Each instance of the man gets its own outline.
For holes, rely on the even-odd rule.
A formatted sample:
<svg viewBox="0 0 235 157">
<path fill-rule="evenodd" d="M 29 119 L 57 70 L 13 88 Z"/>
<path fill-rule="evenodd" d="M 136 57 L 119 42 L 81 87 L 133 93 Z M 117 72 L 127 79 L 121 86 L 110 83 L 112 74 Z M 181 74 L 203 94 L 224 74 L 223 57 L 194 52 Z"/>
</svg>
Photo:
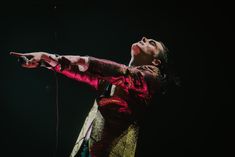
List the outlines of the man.
<svg viewBox="0 0 235 157">
<path fill-rule="evenodd" d="M 94 104 L 85 121 L 82 129 L 76 142 L 70 157 L 83 157 L 87 156 L 96 157 L 132 157 L 136 156 L 136 152 L 138 135 L 141 122 L 143 122 L 148 107 L 152 104 L 154 99 L 163 92 L 163 83 L 166 77 L 164 70 L 167 60 L 167 50 L 161 42 L 143 37 L 141 41 L 134 43 L 131 47 L 131 59 L 128 66 L 111 61 L 87 56 L 70 56 L 68 55 L 60 56 L 44 52 L 22 53 L 11 52 L 10 54 L 17 57 L 26 57 L 31 59 L 25 61 L 25 63 L 21 65 L 26 68 L 34 68 L 39 67 L 42 62 L 47 65 L 47 68 L 55 71 L 73 79 L 87 83 L 95 88 L 99 93 L 99 97 L 95 100 Z"/>
</svg>

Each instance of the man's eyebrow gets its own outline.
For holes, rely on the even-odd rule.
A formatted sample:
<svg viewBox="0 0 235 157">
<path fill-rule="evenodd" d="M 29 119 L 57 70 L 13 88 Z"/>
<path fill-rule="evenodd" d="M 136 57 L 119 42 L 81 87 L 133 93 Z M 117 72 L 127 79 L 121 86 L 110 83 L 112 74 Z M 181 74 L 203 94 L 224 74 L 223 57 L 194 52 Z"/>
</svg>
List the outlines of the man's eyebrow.
<svg viewBox="0 0 235 157">
<path fill-rule="evenodd" d="M 150 40 L 149 42 L 153 42 L 155 46 L 157 46 L 157 42 L 155 40 L 151 39 Z"/>
</svg>

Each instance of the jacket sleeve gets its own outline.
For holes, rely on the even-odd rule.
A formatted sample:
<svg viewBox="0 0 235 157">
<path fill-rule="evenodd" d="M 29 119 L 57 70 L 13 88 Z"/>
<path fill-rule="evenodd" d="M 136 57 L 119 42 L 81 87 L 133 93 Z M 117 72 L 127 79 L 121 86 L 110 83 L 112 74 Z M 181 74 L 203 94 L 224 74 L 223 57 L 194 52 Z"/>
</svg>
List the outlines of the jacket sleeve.
<svg viewBox="0 0 235 157">
<path fill-rule="evenodd" d="M 129 91 L 133 92 L 138 93 L 139 96 L 143 95 L 145 97 L 151 93 L 150 88 L 150 87 L 157 76 L 159 74 L 158 73 L 155 68 L 155 70 L 147 68 L 129 67 L 125 65 L 121 64 L 109 60 L 94 58 L 96 57 L 88 57 L 88 68 L 84 71 L 78 70 L 80 69 L 78 65 L 74 65 L 69 67 L 71 68 L 66 68 L 62 70 L 61 71 L 60 66 L 56 66 L 54 69 L 58 72 L 63 74 L 70 78 L 83 82 L 87 83 L 92 86 L 98 89 L 100 80 L 105 80 L 109 82 L 114 85 L 122 87 L 126 92 L 130 92 Z"/>
<path fill-rule="evenodd" d="M 56 65 L 53 69 L 53 70 L 66 76 L 70 78 L 78 81 L 83 82 L 88 84 L 96 89 L 98 89 L 99 84 L 99 80 L 98 77 L 95 76 L 86 71 L 81 71 L 79 68 L 79 66 L 71 66 L 71 68 L 66 68 L 62 70 L 60 64 Z"/>
</svg>

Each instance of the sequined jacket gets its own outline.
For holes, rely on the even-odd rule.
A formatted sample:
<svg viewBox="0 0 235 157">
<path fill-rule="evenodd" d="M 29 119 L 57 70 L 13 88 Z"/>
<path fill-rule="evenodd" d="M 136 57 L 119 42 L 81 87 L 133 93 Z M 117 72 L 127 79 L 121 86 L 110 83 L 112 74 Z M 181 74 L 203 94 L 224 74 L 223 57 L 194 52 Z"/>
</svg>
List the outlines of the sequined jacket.
<svg viewBox="0 0 235 157">
<path fill-rule="evenodd" d="M 98 59 L 93 57 L 89 57 L 89 67 L 85 72 L 81 72 L 76 66 L 72 68 L 61 71 L 56 66 L 55 70 L 73 79 L 87 83 L 94 87 L 101 94 L 95 101 L 86 119 L 70 156 L 73 157 L 77 154 L 90 127 L 92 128 L 89 143 L 89 149 L 92 157 L 135 157 L 139 127 L 139 120 L 143 119 L 146 113 L 146 109 L 151 102 L 152 98 L 156 91 L 158 91 L 160 87 L 158 78 L 160 75 L 159 69 L 155 66 L 149 65 L 130 67 L 110 61 L 102 59 Z"/>
</svg>

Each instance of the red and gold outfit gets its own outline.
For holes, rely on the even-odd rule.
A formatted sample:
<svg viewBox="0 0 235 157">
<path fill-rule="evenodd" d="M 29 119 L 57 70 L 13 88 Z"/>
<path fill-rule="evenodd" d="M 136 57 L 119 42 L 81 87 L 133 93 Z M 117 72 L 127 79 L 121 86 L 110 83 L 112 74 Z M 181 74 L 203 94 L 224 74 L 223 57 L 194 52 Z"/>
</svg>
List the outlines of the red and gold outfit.
<svg viewBox="0 0 235 157">
<path fill-rule="evenodd" d="M 155 93 L 160 90 L 160 86 L 159 79 L 160 73 L 158 68 L 151 65 L 147 65 L 130 67 L 110 61 L 87 56 L 88 60 L 88 68 L 84 71 L 79 70 L 78 65 L 67 66 L 70 68 L 64 68 L 61 71 L 61 65 L 57 65 L 54 69 L 58 72 L 76 80 L 87 83 L 94 87 L 101 95 L 96 99 L 94 104 L 85 121 L 76 143 L 70 157 L 75 156 L 81 147 L 83 141 L 87 135 L 89 129 L 90 130 L 89 143 L 89 149 L 92 157 L 134 157 L 136 150 L 139 126 L 138 120 L 144 117 L 145 111 L 146 109 L 151 103 L 152 98 Z"/>
</svg>

